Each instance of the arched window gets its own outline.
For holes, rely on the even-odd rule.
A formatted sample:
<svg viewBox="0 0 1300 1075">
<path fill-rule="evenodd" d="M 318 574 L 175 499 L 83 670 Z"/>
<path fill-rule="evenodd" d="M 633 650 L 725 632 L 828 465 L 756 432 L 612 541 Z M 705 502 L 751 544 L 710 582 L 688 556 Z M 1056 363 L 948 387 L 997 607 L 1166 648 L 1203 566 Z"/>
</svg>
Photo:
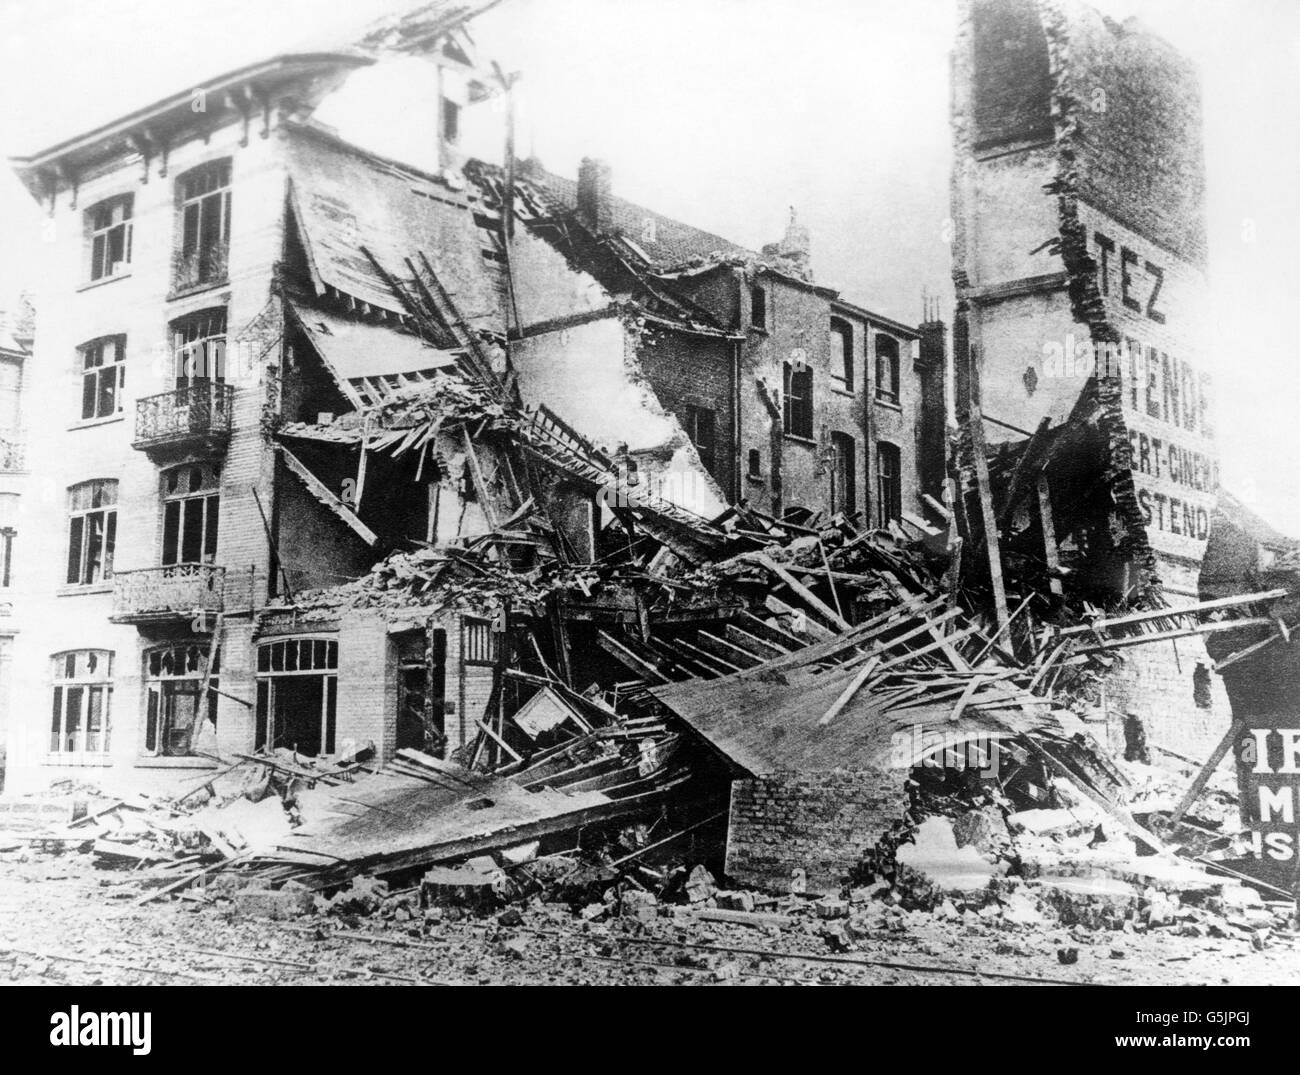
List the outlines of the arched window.
<svg viewBox="0 0 1300 1075">
<path fill-rule="evenodd" d="M 69 505 L 70 519 L 66 583 L 70 585 L 95 585 L 112 579 L 116 529 L 117 480 L 97 479 L 72 486 L 69 490 Z"/>
<path fill-rule="evenodd" d="M 112 691 L 113 651 L 90 649 L 60 652 L 52 657 L 53 698 L 51 723 L 50 752 L 56 754 L 107 753 L 109 749 L 110 710 Z"/>
<path fill-rule="evenodd" d="M 853 329 L 848 323 L 834 318 L 831 323 L 830 336 L 831 349 L 830 362 L 831 377 L 837 382 L 837 386 L 847 391 L 852 391 L 854 386 Z"/>
<path fill-rule="evenodd" d="M 877 334 L 875 346 L 876 362 L 876 396 L 879 401 L 897 404 L 900 398 L 900 347 L 898 339 L 882 334 Z"/>
</svg>

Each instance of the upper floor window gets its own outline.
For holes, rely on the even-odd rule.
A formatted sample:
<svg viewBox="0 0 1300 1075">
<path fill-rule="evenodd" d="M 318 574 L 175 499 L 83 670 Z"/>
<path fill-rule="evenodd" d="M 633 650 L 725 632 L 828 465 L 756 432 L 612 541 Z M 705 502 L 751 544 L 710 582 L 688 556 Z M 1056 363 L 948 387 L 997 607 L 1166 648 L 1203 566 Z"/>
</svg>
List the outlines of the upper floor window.
<svg viewBox="0 0 1300 1075">
<path fill-rule="evenodd" d="M 227 261 L 230 233 L 231 185 L 231 161 L 227 159 L 204 164 L 185 173 L 176 180 L 179 221 L 179 242 L 174 283 L 175 287 L 182 288 L 223 281 L 227 274 Z"/>
<path fill-rule="evenodd" d="M 769 328 L 768 317 L 767 294 L 763 286 L 755 284 L 751 287 L 750 322 L 752 328 L 765 331 Z"/>
<path fill-rule="evenodd" d="M 852 391 L 854 386 L 853 336 L 851 326 L 846 322 L 836 319 L 831 321 L 830 336 L 831 351 L 830 358 L 830 370 L 831 376 L 843 390 Z"/>
<path fill-rule="evenodd" d="M 877 444 L 877 525 L 882 528 L 886 527 L 891 520 L 900 520 L 902 516 L 901 454 L 897 445 L 882 441 Z"/>
<path fill-rule="evenodd" d="M 80 348 L 82 380 L 82 396 L 81 419 L 86 420 L 110 417 L 122 412 L 125 377 L 125 336 L 112 336 L 89 342 Z"/>
<path fill-rule="evenodd" d="M 443 130 L 445 140 L 448 145 L 456 145 L 460 138 L 460 128 L 461 106 L 445 96 L 442 100 L 442 108 Z"/>
<path fill-rule="evenodd" d="M 213 464 L 189 464 L 166 471 L 163 475 L 163 532 L 162 565 L 215 563 L 218 530 L 219 504 L 219 469 Z"/>
<path fill-rule="evenodd" d="M 185 316 L 171 324 L 176 389 L 182 389 L 199 382 L 224 382 L 227 321 L 225 307 L 218 307 Z"/>
<path fill-rule="evenodd" d="M 897 404 L 900 397 L 900 348 L 898 340 L 890 336 L 877 333 L 875 346 L 876 360 L 876 395 L 879 400 Z"/>
<path fill-rule="evenodd" d="M 812 440 L 813 434 L 813 372 L 805 363 L 787 363 L 783 367 L 783 401 L 784 433 Z"/>
<path fill-rule="evenodd" d="M 705 469 L 712 473 L 714 469 L 716 457 L 715 412 L 711 409 L 688 404 L 687 409 L 687 434 L 696 448 Z"/>
<path fill-rule="evenodd" d="M 84 482 L 69 489 L 70 524 L 66 583 L 70 585 L 92 585 L 111 579 L 116 532 L 117 480 L 106 479 Z"/>
<path fill-rule="evenodd" d="M 131 263 L 133 195 L 127 194 L 105 200 L 87 210 L 85 215 L 90 242 L 90 280 L 94 281 L 118 275 Z"/>
<path fill-rule="evenodd" d="M 54 684 L 51 726 L 50 749 L 52 753 L 107 753 L 109 749 L 109 719 L 112 690 L 113 651 L 101 650 L 79 650 L 55 654 L 52 659 Z"/>
</svg>

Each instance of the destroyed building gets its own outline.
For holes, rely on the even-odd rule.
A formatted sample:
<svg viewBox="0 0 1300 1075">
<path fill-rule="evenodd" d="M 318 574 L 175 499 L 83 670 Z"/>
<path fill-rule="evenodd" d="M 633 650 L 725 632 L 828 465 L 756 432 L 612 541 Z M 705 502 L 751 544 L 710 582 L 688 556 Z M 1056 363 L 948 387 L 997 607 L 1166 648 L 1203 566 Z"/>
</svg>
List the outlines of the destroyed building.
<svg viewBox="0 0 1300 1075">
<path fill-rule="evenodd" d="M 972 532 L 996 534 L 1014 580 L 975 564 L 1005 619 L 1008 588 L 1051 577 L 1051 589 L 1107 608 L 1148 597 L 1176 606 L 1196 601 L 1218 483 L 1209 375 L 1206 370 L 1204 161 L 1198 77 L 1188 61 L 1132 20 L 1121 25 L 1076 2 L 974 0 L 964 4 L 954 62 L 954 172 L 955 387 L 964 440 L 957 461 L 962 492 L 957 505 L 970 516 Z M 1197 667 L 1210 661 L 1200 640 L 1180 639 L 1125 655 L 1107 678 L 1111 745 L 1122 746 L 1124 721 L 1141 720 L 1150 739 L 1191 755 L 1208 751 L 1232 718 L 1221 682 L 1211 681 L 1208 703 L 1191 706 Z"/>
<path fill-rule="evenodd" d="M 833 893 L 850 877 L 892 871 L 892 853 L 936 802 L 1012 812 L 1086 803 L 1132 846 L 1167 854 L 1115 758 L 1145 765 L 1155 750 L 1198 763 L 1236 727 L 1220 671 L 1289 633 L 1276 580 L 1240 567 L 1258 535 L 1225 501 L 1215 515 L 1218 474 L 1197 318 L 1205 295 L 1201 164 L 1194 73 L 1156 38 L 1064 2 L 970 0 L 954 60 L 954 366 L 949 384 L 945 324 L 934 309 L 914 328 L 855 304 L 812 276 L 811 238 L 792 211 L 784 237 L 756 252 L 616 197 L 611 169 L 589 157 L 570 181 L 508 151 L 502 164 L 467 158 L 457 145 L 463 111 L 510 87 L 476 58 L 462 9 L 429 4 L 416 33 L 383 33 L 338 51 L 283 55 L 212 81 L 198 110 L 187 92 L 17 162 L 20 175 L 57 223 L 59 276 L 33 362 L 32 457 L 42 459 L 42 492 L 25 506 L 23 529 L 55 535 L 19 575 L 26 628 L 16 640 L 8 766 L 14 788 L 77 778 L 220 800 L 216 784 L 244 764 L 282 782 L 276 841 L 238 852 L 217 827 L 205 855 L 325 889 L 358 875 L 440 866 L 492 851 L 519 867 L 556 842 L 653 817 L 679 836 L 708 832 L 713 866 L 754 887 Z M 435 165 L 422 168 L 349 142 L 314 113 L 391 50 L 424 55 L 455 94 L 434 101 Z M 300 785 L 321 795 L 313 822 L 301 815 Z M 1181 121 L 1150 127 L 1151 100 Z M 1202 561 L 1235 580 L 1216 591 Z"/>
<path fill-rule="evenodd" d="M 448 753 L 473 745 L 499 695 L 508 605 L 526 616 L 554 585 L 518 582 L 529 573 L 605 560 L 641 526 L 686 557 L 729 540 L 713 522 L 738 498 L 792 522 L 840 514 L 891 522 L 923 515 L 920 456 L 929 450 L 931 494 L 943 455 L 943 324 L 916 330 L 849 303 L 809 279 L 807 234 L 794 224 L 783 243 L 760 255 L 614 197 L 607 168 L 591 161 L 573 183 L 520 161 L 511 187 L 501 167 L 466 159 L 456 142 L 463 111 L 498 91 L 461 28 L 470 11 L 435 4 L 418 34 L 378 34 L 335 52 L 284 55 L 241 69 L 176 95 L 15 163 L 60 236 L 31 389 L 40 409 L 30 452 L 47 462 L 25 526 L 61 538 L 30 550 L 20 598 L 34 625 L 17 644 L 8 761 L 10 787 L 34 786 L 66 773 L 160 787 L 236 754 L 286 746 L 305 756 L 335 755 L 370 744 L 379 761 L 412 746 Z M 312 112 L 384 53 L 420 53 L 439 70 L 436 173 L 383 157 L 344 141 Z M 477 587 L 410 583 L 466 551 L 490 559 Z M 628 592 L 597 616 L 657 616 Z M 933 425 L 918 436 L 923 397 Z"/>
</svg>

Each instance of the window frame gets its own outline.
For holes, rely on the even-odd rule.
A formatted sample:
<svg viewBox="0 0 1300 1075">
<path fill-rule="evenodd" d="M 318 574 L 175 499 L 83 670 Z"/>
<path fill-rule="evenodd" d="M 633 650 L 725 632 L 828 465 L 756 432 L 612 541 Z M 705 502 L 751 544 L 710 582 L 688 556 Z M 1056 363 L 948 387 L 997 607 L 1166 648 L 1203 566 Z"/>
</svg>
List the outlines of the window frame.
<svg viewBox="0 0 1300 1075">
<path fill-rule="evenodd" d="M 51 723 L 48 728 L 51 737 L 48 743 L 47 754 L 55 757 L 108 755 L 111 744 L 111 713 L 114 651 L 95 648 L 61 651 L 51 655 Z M 94 710 L 92 701 L 99 698 L 99 727 L 94 748 L 90 750 L 91 720 Z M 75 694 L 77 701 L 77 723 L 71 734 L 75 739 L 69 748 L 69 704 Z M 88 665 L 103 662 L 105 670 L 101 673 L 98 667 L 88 668 L 84 674 L 79 672 L 82 657 Z"/>
<path fill-rule="evenodd" d="M 119 489 L 118 479 L 88 479 L 68 487 L 68 552 L 65 585 L 80 588 L 100 586 L 111 582 L 113 574 Z M 92 543 L 87 539 L 91 531 L 87 521 L 96 516 L 102 517 L 99 533 L 98 566 L 90 571 Z M 81 490 L 90 490 L 90 504 L 82 506 L 76 503 Z M 96 503 L 97 495 L 107 496 L 111 491 L 111 500 L 101 499 Z M 74 558 L 76 565 L 75 578 L 73 574 Z"/>
<path fill-rule="evenodd" d="M 854 333 L 852 324 L 840 317 L 831 317 L 828 335 L 831 341 L 831 349 L 830 360 L 828 364 L 829 374 L 836 387 L 845 392 L 853 392 L 855 383 L 854 370 Z"/>
<path fill-rule="evenodd" d="M 786 361 L 783 365 L 783 433 L 788 436 L 811 441 L 814 436 L 814 395 L 815 385 L 812 368 L 805 363 L 796 364 Z"/>
<path fill-rule="evenodd" d="M 313 677 L 321 678 L 320 737 L 317 756 L 327 756 L 336 752 L 337 740 L 339 645 L 336 635 L 293 635 L 259 642 L 255 656 L 256 698 L 254 713 L 256 749 L 274 746 L 276 730 L 274 722 L 276 683 L 287 679 Z M 303 644 L 307 644 L 311 667 L 302 668 Z M 297 647 L 293 668 L 288 668 L 291 644 Z M 281 652 L 280 668 L 274 667 L 276 650 Z M 323 662 L 318 659 L 323 651 Z"/>
<path fill-rule="evenodd" d="M 224 384 L 226 377 L 228 326 L 228 311 L 225 305 L 200 309 L 169 321 L 168 327 L 172 350 L 172 373 L 175 390 L 180 391 L 202 384 Z M 196 369 L 215 375 L 200 376 Z"/>
<path fill-rule="evenodd" d="M 876 515 L 878 528 L 886 530 L 890 521 L 900 522 L 902 517 L 902 457 L 901 448 L 893 442 L 882 440 L 876 444 L 876 490 L 877 494 Z M 887 473 L 886 459 L 892 464 L 892 473 Z"/>
<path fill-rule="evenodd" d="M 717 419 L 716 410 L 707 406 L 687 403 L 686 408 L 686 432 L 696 450 L 705 469 L 712 475 L 715 471 L 717 459 Z M 707 418 L 707 437 L 702 435 L 701 418 Z"/>
<path fill-rule="evenodd" d="M 98 422 L 116 418 L 124 413 L 126 361 L 126 334 L 111 334 L 86 341 L 77 347 L 81 397 L 80 422 Z M 108 390 L 109 407 L 105 413 L 100 412 L 106 396 L 105 380 L 111 384 Z M 115 349 L 112 363 L 105 360 L 105 349 L 110 344 Z M 92 413 L 86 414 L 88 402 Z M 94 385 L 89 392 L 88 385 Z"/>
<path fill-rule="evenodd" d="M 758 281 L 750 285 L 750 326 L 754 331 L 765 332 L 770 331 L 771 325 L 770 320 L 771 314 L 769 297 L 767 289 Z"/>
<path fill-rule="evenodd" d="M 85 210 L 84 218 L 89 264 L 88 283 L 94 283 L 115 279 L 127 274 L 132 261 L 134 194 L 127 192 L 103 199 Z M 120 233 L 121 258 L 115 262 L 107 260 L 113 250 L 113 233 Z M 107 223 L 97 223 L 96 215 L 106 211 L 109 215 Z M 115 214 L 119 208 L 125 210 L 119 219 Z"/>
<path fill-rule="evenodd" d="M 233 167 L 233 157 L 224 157 L 197 165 L 178 176 L 175 181 L 176 233 L 173 273 L 173 290 L 215 286 L 228 281 Z"/>
<path fill-rule="evenodd" d="M 192 730 L 188 739 L 189 751 L 183 752 L 171 750 L 167 734 L 175 730 L 164 713 L 164 703 L 170 699 L 173 706 L 175 698 L 190 693 L 176 688 L 175 684 L 195 684 L 195 694 L 201 693 L 201 684 L 207 672 L 208 646 L 202 641 L 191 640 L 173 642 L 153 647 L 143 652 L 142 676 L 145 693 L 145 717 L 142 728 L 141 756 L 150 757 L 191 757 L 196 736 Z M 217 724 L 217 704 L 220 675 L 220 658 L 218 649 L 208 681 L 207 713 L 202 715 L 195 713 L 196 718 Z M 162 666 L 164 654 L 172 654 L 172 671 L 165 671 Z M 176 672 L 176 654 L 185 654 L 185 662 L 181 672 Z M 159 665 L 157 673 L 152 669 L 156 658 Z"/>
<path fill-rule="evenodd" d="M 902 345 L 900 340 L 886 333 L 876 332 L 874 350 L 876 380 L 875 393 L 877 401 L 898 406 L 901 401 L 901 365 Z M 882 344 L 893 345 L 893 355 L 882 350 Z M 882 376 L 883 371 L 888 376 Z"/>
<path fill-rule="evenodd" d="M 215 565 L 220 536 L 221 467 L 219 463 L 211 461 L 193 461 L 170 467 L 160 473 L 160 501 L 162 516 L 159 562 L 161 566 L 196 565 Z M 188 546 L 186 525 L 195 509 L 198 513 L 198 555 L 195 559 L 185 555 Z M 177 483 L 169 488 L 169 484 L 183 476 L 190 477 L 195 471 L 201 474 L 198 486 L 194 487 L 193 480 L 183 492 Z M 176 520 L 174 528 L 169 519 L 172 505 L 176 505 Z M 169 531 L 172 535 L 173 550 L 169 550 Z M 169 559 L 169 551 L 175 554 Z"/>
<path fill-rule="evenodd" d="M 836 430 L 831 432 L 830 439 L 832 453 L 831 468 L 831 514 L 842 513 L 850 518 L 857 512 L 857 439 L 850 433 Z M 844 488 L 837 490 L 835 480 L 840 470 L 839 463 L 842 456 L 844 463 Z"/>
</svg>

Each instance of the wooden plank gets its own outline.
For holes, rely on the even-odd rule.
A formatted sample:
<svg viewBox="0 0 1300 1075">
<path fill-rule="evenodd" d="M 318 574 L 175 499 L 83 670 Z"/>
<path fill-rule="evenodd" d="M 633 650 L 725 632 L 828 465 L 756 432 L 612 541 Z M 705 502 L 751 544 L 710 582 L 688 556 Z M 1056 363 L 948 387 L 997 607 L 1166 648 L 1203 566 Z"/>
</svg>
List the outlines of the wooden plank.
<svg viewBox="0 0 1300 1075">
<path fill-rule="evenodd" d="M 758 554 L 754 560 L 779 578 L 829 625 L 842 631 L 852 630 L 852 625 L 801 583 L 785 566 L 778 563 L 765 554 Z"/>
<path fill-rule="evenodd" d="M 1171 824 L 1177 825 L 1186 813 L 1202 794 L 1208 782 L 1235 742 L 1243 733 L 1248 725 L 1248 720 L 1244 717 L 1238 717 L 1231 725 L 1206 762 L 1198 772 L 1188 790 L 1180 800 L 1169 819 Z"/>
<path fill-rule="evenodd" d="M 600 646 L 630 669 L 656 682 L 665 684 L 673 682 L 668 676 L 663 673 L 654 665 L 635 653 L 603 629 L 597 633 L 597 641 Z"/>
<path fill-rule="evenodd" d="M 845 708 L 875 671 L 880 662 L 879 655 L 870 658 L 841 694 L 818 721 L 818 727 L 824 727 L 830 724 L 841 711 Z"/>
<path fill-rule="evenodd" d="M 838 636 L 833 631 L 820 624 L 803 610 L 796 609 L 773 595 L 769 594 L 765 599 L 765 607 L 770 611 L 780 616 L 798 616 L 802 618 L 809 636 L 820 641 L 830 640 Z M 808 644 L 805 639 L 803 644 Z"/>
<path fill-rule="evenodd" d="M 740 666 L 715 655 L 681 638 L 674 639 L 674 644 L 689 653 L 695 655 L 697 660 L 711 663 L 723 675 L 728 675 L 742 671 Z"/>
<path fill-rule="evenodd" d="M 315 475 L 282 444 L 276 444 L 277 448 L 292 472 L 299 477 L 315 497 L 354 531 L 367 545 L 374 546 L 378 541 L 378 536 L 366 526 L 356 514 L 327 488 Z"/>
<path fill-rule="evenodd" d="M 732 624 L 728 623 L 722 626 L 727 640 L 763 660 L 789 653 L 789 649 L 761 638 Z"/>
<path fill-rule="evenodd" d="M 1059 577 L 1060 563 L 1050 492 L 1046 475 L 1040 472 L 1037 478 L 1036 498 L 1041 529 L 1043 534 L 1045 562 L 1049 573 L 1049 588 L 1054 595 L 1061 595 L 1064 587 Z"/>
<path fill-rule="evenodd" d="M 1105 619 L 1061 629 L 1055 633 L 1062 638 L 1104 630 L 1114 627 L 1124 626 L 1156 619 L 1172 618 L 1242 605 L 1276 600 L 1286 596 L 1289 592 L 1284 588 L 1212 600 L 1185 606 L 1148 610 L 1111 619 Z"/>
<path fill-rule="evenodd" d="M 698 630 L 695 637 L 696 643 L 702 648 L 721 657 L 732 664 L 744 668 L 751 668 L 764 662 L 762 658 L 706 631 Z"/>
<path fill-rule="evenodd" d="M 1257 627 L 1274 627 L 1273 621 L 1267 618 L 1256 617 L 1247 619 L 1211 622 L 1188 628 L 1106 640 L 1098 644 L 1077 650 L 1074 654 L 1081 656 L 1110 651 L 1116 649 L 1180 638 Z"/>
<path fill-rule="evenodd" d="M 997 623 L 1000 628 L 1009 622 L 1006 594 L 1002 571 L 997 520 L 994 509 L 987 457 L 987 452 L 979 404 L 972 402 L 968 422 L 974 466 L 976 491 L 979 507 Z"/>
<path fill-rule="evenodd" d="M 973 696 L 983 683 L 982 677 L 974 676 L 964 689 L 948 719 L 952 723 L 956 723 L 960 718 L 964 710 L 971 700 Z"/>
<path fill-rule="evenodd" d="M 739 621 L 746 630 L 758 637 L 768 641 L 776 646 L 783 647 L 787 652 L 799 649 L 807 644 L 806 639 L 801 639 L 763 620 L 759 617 L 747 611 L 740 614 Z"/>
<path fill-rule="evenodd" d="M 660 649 L 669 650 L 680 662 L 692 664 L 704 675 L 710 678 L 729 674 L 737 669 L 707 654 L 698 652 L 692 653 L 679 643 L 678 639 L 655 639 Z"/>
</svg>

